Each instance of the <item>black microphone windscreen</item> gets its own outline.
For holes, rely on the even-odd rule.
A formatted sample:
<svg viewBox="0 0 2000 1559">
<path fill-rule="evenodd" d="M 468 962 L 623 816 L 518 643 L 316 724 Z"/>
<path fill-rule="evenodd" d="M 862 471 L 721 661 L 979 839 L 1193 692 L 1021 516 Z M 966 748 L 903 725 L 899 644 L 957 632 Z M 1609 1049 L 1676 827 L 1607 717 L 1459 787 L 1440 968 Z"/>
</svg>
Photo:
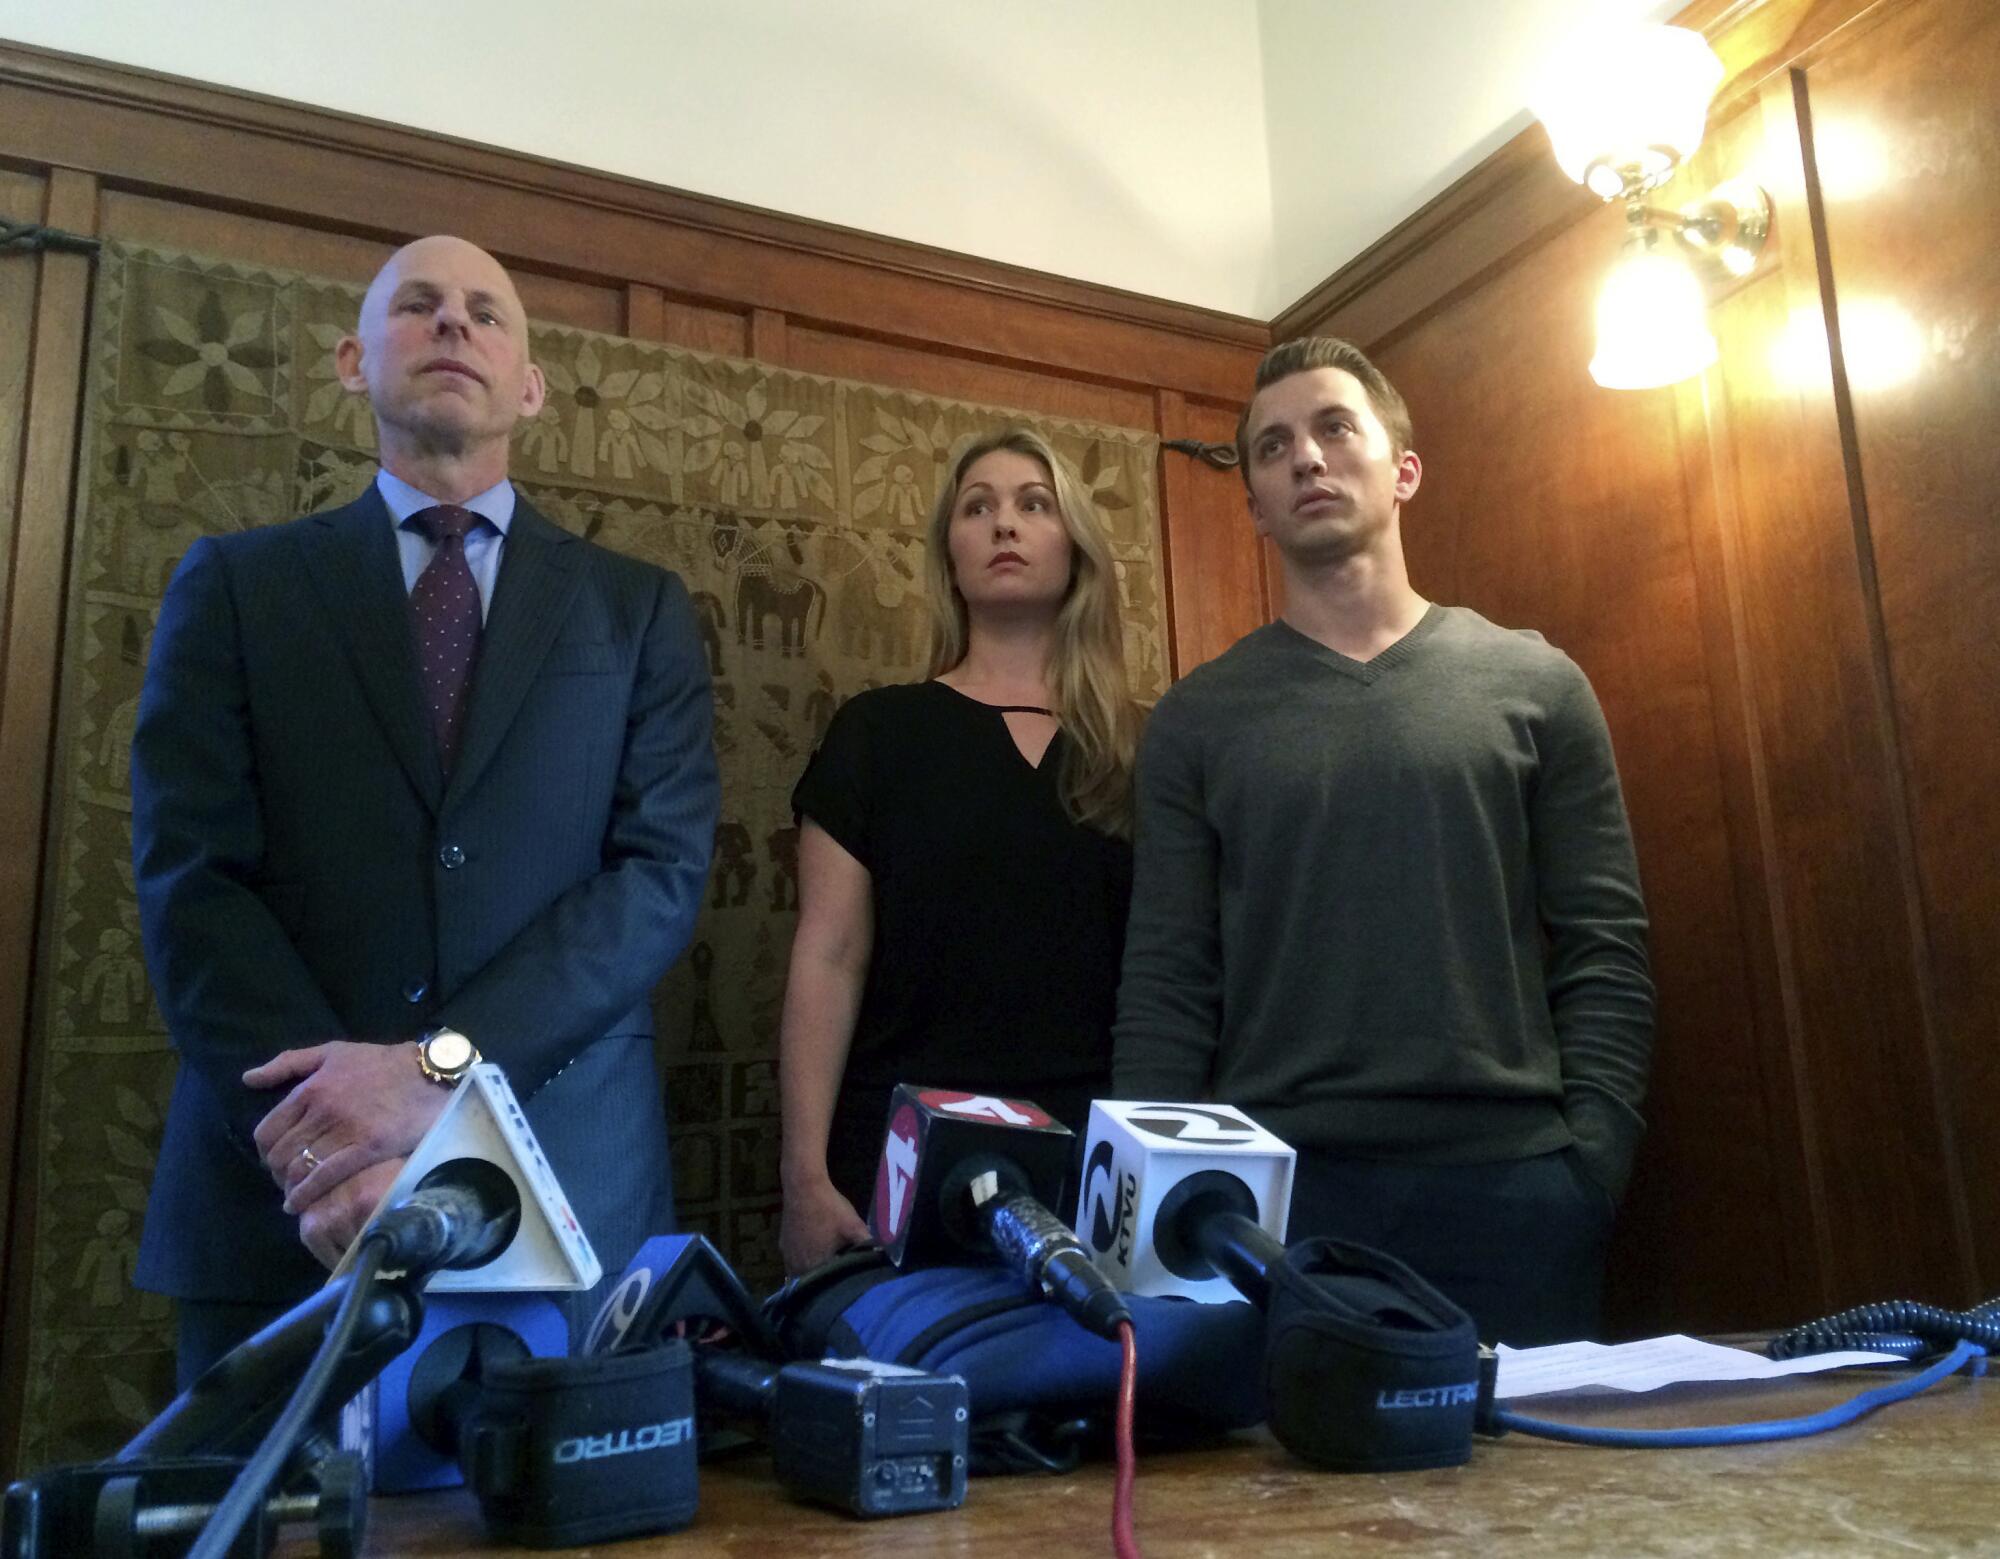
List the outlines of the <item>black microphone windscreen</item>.
<svg viewBox="0 0 2000 1559">
<path fill-rule="evenodd" d="M 369 1227 L 389 1241 L 390 1251 L 385 1263 L 392 1268 L 461 1269 L 476 1267 L 497 1258 L 511 1242 L 519 1226 L 522 1207 L 520 1193 L 511 1176 L 502 1167 L 480 1158 L 460 1157 L 439 1165 L 424 1176 L 406 1201 L 378 1213 Z"/>
</svg>

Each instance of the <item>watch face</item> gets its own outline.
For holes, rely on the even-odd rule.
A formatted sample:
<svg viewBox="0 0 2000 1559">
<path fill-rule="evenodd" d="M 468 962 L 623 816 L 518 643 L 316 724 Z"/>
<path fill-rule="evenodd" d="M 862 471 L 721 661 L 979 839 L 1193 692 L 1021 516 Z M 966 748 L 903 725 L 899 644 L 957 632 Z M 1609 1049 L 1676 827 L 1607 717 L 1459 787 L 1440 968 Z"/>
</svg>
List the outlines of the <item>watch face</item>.
<svg viewBox="0 0 2000 1559">
<path fill-rule="evenodd" d="M 426 1042 L 426 1056 L 432 1066 L 440 1071 L 450 1073 L 462 1070 L 470 1064 L 473 1056 L 473 1048 L 469 1038 L 454 1030 L 447 1029 L 437 1031 Z"/>
</svg>

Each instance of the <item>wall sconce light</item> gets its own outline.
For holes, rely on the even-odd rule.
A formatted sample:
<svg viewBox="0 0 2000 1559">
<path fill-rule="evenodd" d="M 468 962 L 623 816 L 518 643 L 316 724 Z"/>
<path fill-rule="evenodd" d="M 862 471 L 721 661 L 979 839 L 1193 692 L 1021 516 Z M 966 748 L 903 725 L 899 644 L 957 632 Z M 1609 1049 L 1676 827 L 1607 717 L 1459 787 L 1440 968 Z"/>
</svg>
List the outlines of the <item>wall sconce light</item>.
<svg viewBox="0 0 2000 1559">
<path fill-rule="evenodd" d="M 1743 276 L 1752 268 L 1770 227 L 1770 204 L 1762 189 L 1744 179 L 1721 185 L 1704 200 L 1677 211 L 1652 206 L 1635 197 L 1626 202 L 1627 234 L 1620 258 L 1603 285 L 1597 303 L 1597 348 L 1589 366 L 1594 381 L 1607 389 L 1660 388 L 1701 372 L 1715 361 L 1719 351 L 1705 320 L 1707 298 L 1690 259 L 1701 260 L 1730 276 Z"/>
<path fill-rule="evenodd" d="M 1595 381 L 1608 388 L 1653 388 L 1699 373 L 1716 360 L 1717 347 L 1705 321 L 1705 295 L 1688 260 L 1700 256 L 1738 277 L 1750 271 L 1769 228 L 1770 204 L 1761 189 L 1735 180 L 1690 207 L 1675 212 L 1646 204 L 1643 196 L 1669 178 L 1700 145 L 1709 103 L 1725 70 L 1700 34 L 1681 28 L 1632 24 L 1580 33 L 1550 61 L 1533 101 L 1565 173 L 1607 201 L 1623 199 L 1627 207 L 1627 235 L 1619 261 L 1605 282 L 1597 304 L 1597 350 L 1589 367 Z"/>
</svg>

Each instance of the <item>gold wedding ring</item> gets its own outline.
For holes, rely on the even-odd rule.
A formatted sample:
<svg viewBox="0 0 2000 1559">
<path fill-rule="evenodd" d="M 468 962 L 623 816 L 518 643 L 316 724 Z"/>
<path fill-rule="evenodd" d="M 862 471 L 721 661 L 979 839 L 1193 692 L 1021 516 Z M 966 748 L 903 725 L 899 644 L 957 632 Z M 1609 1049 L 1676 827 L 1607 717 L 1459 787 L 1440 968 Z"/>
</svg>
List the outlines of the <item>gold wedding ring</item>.
<svg viewBox="0 0 2000 1559">
<path fill-rule="evenodd" d="M 309 1146 L 302 1146 L 299 1155 L 307 1166 L 309 1171 L 315 1170 L 320 1167 L 322 1162 Z"/>
</svg>

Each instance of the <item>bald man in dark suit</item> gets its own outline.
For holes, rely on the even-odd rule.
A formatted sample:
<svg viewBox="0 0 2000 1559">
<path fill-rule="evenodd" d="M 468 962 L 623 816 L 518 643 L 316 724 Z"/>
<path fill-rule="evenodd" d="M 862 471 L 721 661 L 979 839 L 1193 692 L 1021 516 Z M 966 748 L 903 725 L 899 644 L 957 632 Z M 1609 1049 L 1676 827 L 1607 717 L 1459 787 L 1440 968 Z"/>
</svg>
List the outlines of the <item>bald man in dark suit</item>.
<svg viewBox="0 0 2000 1559">
<path fill-rule="evenodd" d="M 687 592 L 675 576 L 577 539 L 537 514 L 507 481 L 509 436 L 545 399 L 516 289 L 493 257 L 459 239 L 433 236 L 399 250 L 376 278 L 336 359 L 344 384 L 372 402 L 383 468 L 368 492 L 347 507 L 194 545 L 161 606 L 133 747 L 134 856 L 148 966 L 182 1063 L 152 1188 L 137 1281 L 179 1299 L 182 1383 L 324 1280 L 447 1099 L 472 1050 L 503 1067 L 607 1271 L 615 1274 L 642 1238 L 673 1227 L 663 1099 L 653 1057 L 650 991 L 686 945 L 701 901 L 718 807 L 709 678 Z"/>
</svg>

